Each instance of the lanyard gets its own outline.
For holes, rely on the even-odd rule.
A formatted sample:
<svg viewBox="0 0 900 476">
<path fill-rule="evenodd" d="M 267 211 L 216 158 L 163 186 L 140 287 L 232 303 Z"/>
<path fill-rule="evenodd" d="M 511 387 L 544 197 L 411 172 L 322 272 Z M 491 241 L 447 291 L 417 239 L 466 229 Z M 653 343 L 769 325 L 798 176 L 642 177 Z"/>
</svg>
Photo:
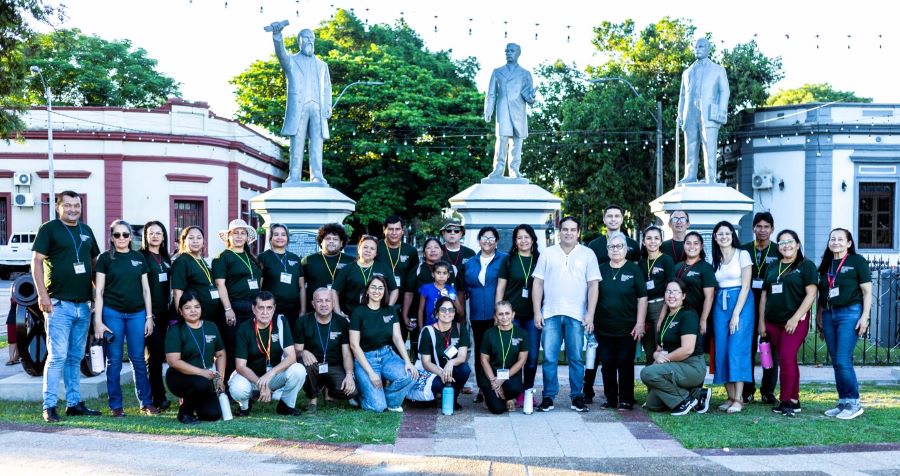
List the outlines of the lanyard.
<svg viewBox="0 0 900 476">
<path fill-rule="evenodd" d="M 528 281 L 530 274 L 533 270 L 532 265 L 534 260 L 534 256 L 529 256 L 529 265 L 527 269 L 524 265 L 521 255 L 517 254 L 525 279 L 525 283 L 523 287 L 528 288 Z"/>
<path fill-rule="evenodd" d="M 327 356 L 327 352 L 328 344 L 330 340 L 331 331 L 331 327 L 333 322 L 333 317 L 329 322 L 327 332 L 324 342 L 319 328 L 318 331 L 317 336 L 320 342 L 322 349 L 322 363 L 326 362 Z M 320 327 L 322 326 L 317 321 L 317 326 Z"/>
<path fill-rule="evenodd" d="M 780 282 L 781 277 L 784 273 L 790 269 L 793 263 L 786 263 L 789 265 L 783 271 L 781 267 L 784 261 L 780 261 L 782 262 L 779 262 L 778 269 L 779 271 L 776 279 L 776 283 Z"/>
<path fill-rule="evenodd" d="M 162 262 L 161 257 L 157 254 L 150 252 L 149 253 L 154 260 L 157 264 L 160 271 L 160 273 L 165 272 L 165 271 L 162 266 Z"/>
<path fill-rule="evenodd" d="M 367 268 L 369 272 L 368 271 L 368 276 L 367 276 L 365 271 L 364 271 L 362 266 L 357 262 L 357 266 L 360 271 L 363 278 L 364 287 L 368 282 L 371 277 L 374 270 L 374 263 L 373 263 Z"/>
<path fill-rule="evenodd" d="M 243 252 L 239 254 L 229 249 L 242 263 L 246 266 L 250 273 L 251 279 L 255 279 L 252 267 L 251 266 L 249 256 L 247 256 L 246 261 L 242 255 L 246 253 L 244 252 Z"/>
<path fill-rule="evenodd" d="M 760 250 L 756 246 L 756 242 L 754 239 L 754 245 L 755 251 L 753 255 L 757 270 L 757 275 L 761 274 L 761 267 L 766 264 L 766 260 L 770 250 L 771 250 L 771 243 L 767 246 L 765 254 L 760 264 L 759 257 Z"/>
<path fill-rule="evenodd" d="M 462 254 L 462 247 L 460 247 L 460 249 L 455 253 L 457 253 L 456 258 L 452 260 L 452 265 L 456 266 Z M 443 251 L 447 256 L 449 259 L 451 251 L 444 245 L 442 245 L 442 249 Z"/>
<path fill-rule="evenodd" d="M 80 256 L 80 251 L 84 243 L 84 241 L 80 239 L 79 240 L 75 240 L 74 236 L 69 228 L 65 223 L 60 220 L 60 222 L 68 233 L 73 242 L 73 246 L 76 252 L 75 256 L 76 262 L 79 262 Z M 83 233 L 81 222 L 79 220 L 78 224 L 79 232 L 79 239 Z"/>
<path fill-rule="evenodd" d="M 445 350 L 450 347 L 450 343 L 452 339 L 453 324 L 450 328 L 446 334 L 438 328 L 437 322 L 432 326 L 439 332 L 445 343 Z M 502 340 L 501 343 L 502 345 Z"/>
<path fill-rule="evenodd" d="M 262 345 L 262 340 L 256 320 L 254 320 L 254 325 L 257 341 L 257 345 L 259 350 L 266 358 L 266 364 L 269 365 L 270 361 L 270 355 L 272 339 L 272 322 L 270 322 L 268 332 L 268 342 L 265 350 L 263 350 Z"/>
<path fill-rule="evenodd" d="M 197 348 L 201 358 L 201 365 L 205 368 L 206 364 L 205 355 L 205 346 L 201 346 L 196 337 L 193 331 L 190 327 L 185 324 L 188 330 L 189 335 L 191 336 Z M 205 322 L 201 321 L 200 331 L 203 339 L 205 344 L 204 323 Z"/>
<path fill-rule="evenodd" d="M 322 251 L 321 256 L 325 264 L 326 268 L 332 279 L 333 284 L 337 270 L 337 267 L 340 262 L 340 259 L 343 253 L 339 252 L 335 267 L 333 271 L 328 263 L 327 257 Z"/>
<path fill-rule="evenodd" d="M 195 257 L 192 255 L 190 255 L 196 263 L 206 277 L 207 277 L 209 284 L 212 284 L 211 276 L 209 271 L 204 260 L 199 260 Z"/>
<path fill-rule="evenodd" d="M 390 264 L 391 264 L 392 272 L 396 272 L 396 266 L 399 264 L 402 253 L 402 249 L 398 246 L 398 253 L 396 261 L 391 254 L 391 248 L 385 243 L 386 252 L 387 252 Z"/>
<path fill-rule="evenodd" d="M 498 328 L 500 344 L 501 344 L 501 348 L 502 364 L 501 368 L 507 368 L 506 363 L 508 354 L 511 349 L 512 341 L 513 329 L 510 329 L 509 333 L 510 337 L 508 343 L 504 351 L 503 338 L 503 331 Z"/>
<path fill-rule="evenodd" d="M 829 284 L 829 289 L 834 288 L 834 284 L 839 273 L 845 261 L 849 255 L 849 253 L 844 256 L 844 257 L 840 262 L 837 267 L 833 274 L 829 272 L 827 277 Z"/>
<path fill-rule="evenodd" d="M 621 267 L 617 268 L 613 268 L 611 262 L 610 264 L 610 268 L 613 274 L 611 280 L 615 283 L 616 279 L 625 267 L 625 262 Z"/>
<path fill-rule="evenodd" d="M 678 261 L 680 262 L 684 261 L 686 257 L 685 254 L 683 247 L 680 255 L 679 257 L 676 253 L 675 239 L 673 238 L 670 243 L 671 243 L 672 253 L 674 259 L 677 255 L 678 257 Z"/>
<path fill-rule="evenodd" d="M 659 342 L 662 343 L 664 339 L 666 333 L 671 326 L 674 319 L 680 311 L 681 309 L 680 307 L 674 314 L 670 315 L 665 323 L 661 332 Z"/>
<path fill-rule="evenodd" d="M 683 264 L 681 268 L 679 273 L 677 273 L 677 277 L 680 279 L 688 273 L 690 272 L 690 270 L 694 267 L 693 263 L 692 265 L 687 265 L 686 260 L 681 263 Z"/>
<path fill-rule="evenodd" d="M 288 272 L 287 267 L 286 261 L 287 257 L 287 253 L 285 252 L 284 254 L 280 255 L 276 252 L 272 251 L 279 260 L 282 265 L 284 272 L 286 273 Z"/>
<path fill-rule="evenodd" d="M 661 254 L 654 259 L 652 263 L 651 263 L 649 259 L 649 255 L 648 253 L 647 264 L 647 277 L 648 279 L 652 279 L 651 275 L 653 274 L 651 272 L 655 264 L 661 255 Z"/>
</svg>

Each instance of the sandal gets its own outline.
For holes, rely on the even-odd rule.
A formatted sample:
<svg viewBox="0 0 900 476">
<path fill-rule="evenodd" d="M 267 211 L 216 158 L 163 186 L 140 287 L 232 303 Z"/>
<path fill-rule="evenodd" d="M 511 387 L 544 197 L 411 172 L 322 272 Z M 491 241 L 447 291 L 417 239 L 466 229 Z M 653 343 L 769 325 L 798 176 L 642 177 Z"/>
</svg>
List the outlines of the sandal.
<svg viewBox="0 0 900 476">
<path fill-rule="evenodd" d="M 727 411 L 735 402 L 729 399 L 730 400 L 727 400 L 722 404 L 717 407 L 721 411 Z"/>
<path fill-rule="evenodd" d="M 729 407 L 726 411 L 726 412 L 730 414 L 737 413 L 741 412 L 743 408 L 743 404 L 739 402 L 734 402 L 734 404 Z"/>
<path fill-rule="evenodd" d="M 12 366 L 17 365 L 21 363 L 21 359 L 17 359 L 15 360 L 11 360 L 7 362 L 6 361 L 6 366 Z"/>
</svg>

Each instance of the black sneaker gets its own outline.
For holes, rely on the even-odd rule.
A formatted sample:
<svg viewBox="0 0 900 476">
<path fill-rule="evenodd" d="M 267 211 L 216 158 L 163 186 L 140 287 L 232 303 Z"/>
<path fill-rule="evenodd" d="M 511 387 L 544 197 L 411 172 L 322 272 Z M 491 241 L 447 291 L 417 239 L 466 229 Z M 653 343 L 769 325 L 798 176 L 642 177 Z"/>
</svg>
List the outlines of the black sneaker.
<svg viewBox="0 0 900 476">
<path fill-rule="evenodd" d="M 782 406 L 782 409 L 781 414 L 786 417 L 793 417 L 795 416 L 795 412 L 793 409 L 790 405 L 785 405 L 787 406 Z"/>
<path fill-rule="evenodd" d="M 537 409 L 539 411 L 544 412 L 552 411 L 555 407 L 552 399 L 548 397 L 544 397 L 541 402 Z"/>
<path fill-rule="evenodd" d="M 682 416 L 688 414 L 698 403 L 697 399 L 689 396 L 673 409 L 670 414 L 674 416 Z"/>
<path fill-rule="evenodd" d="M 773 394 L 763 394 L 761 398 L 761 402 L 764 404 L 769 405 L 775 405 L 779 402 L 778 401 Z"/>
<path fill-rule="evenodd" d="M 300 416 L 302 413 L 302 411 L 296 408 L 290 407 L 281 400 L 280 399 L 276 407 L 276 413 L 279 415 L 284 415 L 296 417 Z"/>
<path fill-rule="evenodd" d="M 752 394 L 745 396 L 742 398 L 742 402 L 744 405 L 752 403 L 755 399 L 754 395 Z"/>
<path fill-rule="evenodd" d="M 100 416 L 101 412 L 87 408 L 83 401 L 74 406 L 68 407 L 67 406 L 66 413 L 67 416 Z"/>
<path fill-rule="evenodd" d="M 801 407 L 799 400 L 798 402 L 789 402 L 790 407 L 794 413 L 801 413 L 802 410 Z"/>
<path fill-rule="evenodd" d="M 480 403 L 484 402 L 484 397 L 483 393 L 479 391 L 477 395 L 476 395 L 474 399 L 474 403 Z"/>
<path fill-rule="evenodd" d="M 43 409 L 42 417 L 45 422 L 50 423 L 57 423 L 61 421 L 61 419 L 58 414 L 56 406 L 55 407 L 47 408 Z"/>
<path fill-rule="evenodd" d="M 585 402 L 583 397 L 576 397 L 572 400 L 571 409 L 577 412 L 587 412 L 588 408 L 586 407 Z"/>
<path fill-rule="evenodd" d="M 179 413 L 177 416 L 177 420 L 181 423 L 187 425 L 195 424 L 199 424 L 200 420 L 193 415 L 185 413 Z"/>
<path fill-rule="evenodd" d="M 236 413 L 234 413 L 234 416 L 239 417 L 249 417 L 251 414 L 251 410 L 250 408 L 246 409 L 240 409 L 240 407 Z"/>
<path fill-rule="evenodd" d="M 620 402 L 617 407 L 617 410 L 622 411 L 629 411 L 633 410 L 633 403 Z"/>
<path fill-rule="evenodd" d="M 613 402 L 607 401 L 606 401 L 600 405 L 601 410 L 602 409 L 616 409 L 618 405 L 617 403 Z"/>
<path fill-rule="evenodd" d="M 695 411 L 700 414 L 706 413 L 709 409 L 711 398 L 711 394 L 712 392 L 710 388 L 702 388 L 701 386 L 699 398 L 697 398 L 697 404 L 694 408 Z"/>
<path fill-rule="evenodd" d="M 585 394 L 583 398 L 584 403 L 587 404 L 593 404 L 593 400 L 594 396 L 593 394 Z"/>
<path fill-rule="evenodd" d="M 774 413 L 781 414 L 784 412 L 785 408 L 791 408 L 789 402 L 781 402 L 776 406 L 774 407 L 770 410 Z"/>
</svg>

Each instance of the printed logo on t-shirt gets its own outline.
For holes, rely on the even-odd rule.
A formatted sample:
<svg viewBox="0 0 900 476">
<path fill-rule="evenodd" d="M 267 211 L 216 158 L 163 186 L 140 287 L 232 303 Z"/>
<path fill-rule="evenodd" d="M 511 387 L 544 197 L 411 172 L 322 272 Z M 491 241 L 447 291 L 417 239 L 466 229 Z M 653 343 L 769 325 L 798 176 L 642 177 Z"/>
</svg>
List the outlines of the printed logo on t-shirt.
<svg viewBox="0 0 900 476">
<path fill-rule="evenodd" d="M 400 260 L 402 263 L 406 263 L 408 260 L 409 256 L 407 255 L 402 255 L 400 256 Z"/>
<path fill-rule="evenodd" d="M 143 263 L 142 261 L 132 260 L 131 259 L 131 263 L 133 267 L 139 267 Z"/>
<path fill-rule="evenodd" d="M 511 345 L 516 346 L 517 346 L 521 343 L 522 339 L 523 338 L 512 338 L 511 341 Z"/>
<path fill-rule="evenodd" d="M 779 258 L 770 256 L 768 257 L 766 257 L 765 262 L 767 264 L 771 263 L 777 260 Z"/>
<path fill-rule="evenodd" d="M 690 271 L 685 275 L 688 277 L 698 276 L 701 274 L 698 272 L 694 271 Z"/>
<path fill-rule="evenodd" d="M 664 271 L 664 269 L 662 268 L 657 267 L 653 267 L 651 273 L 652 274 L 657 274 Z"/>
<path fill-rule="evenodd" d="M 336 269 L 342 269 L 345 265 L 346 267 L 346 263 L 337 263 L 335 270 Z"/>
<path fill-rule="evenodd" d="M 469 260 L 469 258 L 463 258 L 462 260 L 462 264 L 466 264 Z"/>
<path fill-rule="evenodd" d="M 624 273 L 621 277 L 621 281 L 623 282 L 626 282 L 634 278 L 634 276 L 632 275 L 624 275 Z"/>
<path fill-rule="evenodd" d="M 459 338 L 451 338 L 451 346 L 456 346 L 458 344 L 459 340 Z"/>
<path fill-rule="evenodd" d="M 215 339 L 216 336 L 214 335 L 205 335 L 204 338 L 205 336 L 206 343 L 213 343 Z"/>
<path fill-rule="evenodd" d="M 275 333 L 277 334 L 273 334 L 271 337 L 272 342 L 279 342 L 279 334 Z"/>
<path fill-rule="evenodd" d="M 855 269 L 853 266 L 843 266 L 841 269 L 841 274 L 845 274 Z"/>
<path fill-rule="evenodd" d="M 339 331 L 335 332 L 330 332 L 329 339 L 330 340 L 334 340 L 340 337 L 341 333 L 342 332 Z"/>
<path fill-rule="evenodd" d="M 293 260 L 289 260 L 287 261 L 289 266 L 295 266 L 298 262 L 299 261 Z"/>
<path fill-rule="evenodd" d="M 384 322 L 386 323 L 390 322 L 393 317 L 392 313 L 388 315 L 383 315 L 382 317 Z"/>
<path fill-rule="evenodd" d="M 89 241 L 91 237 L 89 236 L 91 235 L 87 235 L 81 234 L 83 235 L 80 235 L 82 241 L 85 242 Z"/>
</svg>

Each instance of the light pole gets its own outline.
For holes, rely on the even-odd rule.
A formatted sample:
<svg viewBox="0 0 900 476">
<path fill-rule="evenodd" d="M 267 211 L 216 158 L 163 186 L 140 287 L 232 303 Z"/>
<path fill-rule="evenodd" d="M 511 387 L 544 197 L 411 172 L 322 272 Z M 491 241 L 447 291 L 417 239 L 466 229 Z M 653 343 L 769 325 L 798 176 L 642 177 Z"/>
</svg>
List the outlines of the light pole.
<svg viewBox="0 0 900 476">
<path fill-rule="evenodd" d="M 662 118 L 662 101 L 656 101 L 656 115 L 649 111 L 647 111 L 656 123 L 656 193 L 659 198 L 663 193 L 663 158 L 662 139 L 663 135 Z M 590 83 L 601 83 L 605 82 L 618 81 L 626 84 L 639 99 L 643 100 L 643 97 L 627 79 L 620 77 L 603 77 L 589 80 Z"/>
<path fill-rule="evenodd" d="M 54 166 L 53 143 L 52 110 L 52 104 L 51 91 L 42 74 L 41 68 L 36 65 L 31 65 L 30 71 L 38 75 L 44 88 L 47 109 L 48 131 L 48 160 L 49 164 L 48 169 L 50 188 L 48 198 L 48 212 L 49 220 L 53 220 L 56 218 L 55 199 L 55 179 Z"/>
<path fill-rule="evenodd" d="M 378 81 L 355 81 L 345 86 L 341 92 L 337 97 L 332 106 L 332 111 L 334 109 L 346 91 L 353 86 L 358 85 L 378 86 L 384 84 L 384 82 Z"/>
</svg>

